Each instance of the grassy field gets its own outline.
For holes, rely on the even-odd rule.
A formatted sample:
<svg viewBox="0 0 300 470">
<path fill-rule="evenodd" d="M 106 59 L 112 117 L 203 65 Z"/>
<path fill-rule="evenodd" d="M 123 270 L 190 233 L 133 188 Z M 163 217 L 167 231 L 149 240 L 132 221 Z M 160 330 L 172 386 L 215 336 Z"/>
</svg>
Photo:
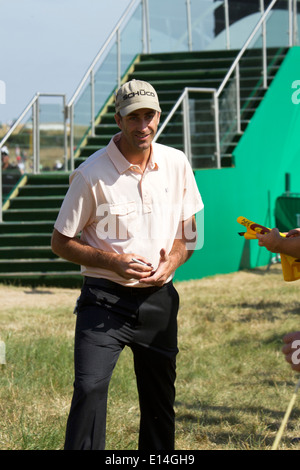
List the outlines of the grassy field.
<svg viewBox="0 0 300 470">
<path fill-rule="evenodd" d="M 281 352 L 282 336 L 290 330 L 300 329 L 300 281 L 286 284 L 283 280 L 280 265 L 273 265 L 269 271 L 265 269 L 236 273 L 175 284 L 182 298 L 179 316 L 179 351 L 178 358 L 176 410 L 177 421 L 176 436 L 176 450 L 267 450 L 271 447 L 294 389 L 298 376 L 290 369 Z M 72 393 L 73 373 L 73 338 L 75 317 L 72 312 L 79 291 L 70 289 L 12 287 L 0 286 L 0 339 L 5 341 L 7 364 L 0 369 L 0 450 L 62 449 L 65 427 Z M 118 363 L 111 383 L 108 414 L 107 450 L 137 449 L 139 414 L 136 389 L 130 349 L 125 349 Z M 279 447 L 284 450 L 300 450 L 300 445 L 295 439 L 300 438 L 300 392 Z"/>
</svg>

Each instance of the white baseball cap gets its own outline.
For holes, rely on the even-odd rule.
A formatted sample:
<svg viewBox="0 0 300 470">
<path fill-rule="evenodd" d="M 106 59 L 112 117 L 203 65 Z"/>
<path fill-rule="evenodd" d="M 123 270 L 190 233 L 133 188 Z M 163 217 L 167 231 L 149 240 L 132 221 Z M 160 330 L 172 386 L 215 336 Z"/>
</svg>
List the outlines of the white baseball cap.
<svg viewBox="0 0 300 470">
<path fill-rule="evenodd" d="M 115 105 L 116 113 L 119 113 L 123 117 L 136 110 L 143 108 L 147 108 L 155 110 L 161 112 L 159 101 L 156 91 L 150 83 L 143 81 L 134 79 L 128 82 L 127 82 L 120 87 L 116 94 Z"/>
<path fill-rule="evenodd" d="M 7 146 L 3 146 L 1 149 L 1 154 L 4 154 L 9 155 L 9 152 Z"/>
</svg>

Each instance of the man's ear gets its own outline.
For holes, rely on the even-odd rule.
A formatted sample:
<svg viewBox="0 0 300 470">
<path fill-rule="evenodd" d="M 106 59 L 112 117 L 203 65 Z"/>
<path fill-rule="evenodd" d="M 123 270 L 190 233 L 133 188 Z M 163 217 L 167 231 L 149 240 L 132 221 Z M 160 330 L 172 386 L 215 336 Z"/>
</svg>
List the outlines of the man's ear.
<svg viewBox="0 0 300 470">
<path fill-rule="evenodd" d="M 114 117 L 117 124 L 120 129 L 122 130 L 122 119 L 120 115 L 118 114 L 120 113 L 116 113 Z"/>
</svg>

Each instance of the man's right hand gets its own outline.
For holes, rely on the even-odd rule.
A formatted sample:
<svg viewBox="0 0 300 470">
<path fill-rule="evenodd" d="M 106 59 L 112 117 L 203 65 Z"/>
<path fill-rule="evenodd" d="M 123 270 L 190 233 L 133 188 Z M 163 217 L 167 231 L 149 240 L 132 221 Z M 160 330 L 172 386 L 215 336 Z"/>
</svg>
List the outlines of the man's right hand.
<svg viewBox="0 0 300 470">
<path fill-rule="evenodd" d="M 88 245 L 78 238 L 76 237 L 71 238 L 64 235 L 54 229 L 52 236 L 51 245 L 53 252 L 63 258 L 76 264 L 93 267 L 97 267 L 111 270 L 115 272 L 125 279 L 132 279 L 130 278 L 141 279 L 150 276 L 153 271 L 153 267 L 149 261 L 144 257 L 134 253 L 126 254 L 120 254 L 113 252 L 106 252 Z M 146 265 L 133 261 L 132 257 L 145 263 Z"/>
<path fill-rule="evenodd" d="M 120 254 L 115 256 L 111 268 L 118 274 L 122 277 L 126 279 L 130 279 L 132 278 L 137 279 L 141 279 L 149 277 L 153 271 L 153 267 L 147 259 L 142 256 L 136 254 L 130 253 L 132 254 Z M 139 261 L 146 264 L 142 264 L 134 260 L 134 259 Z"/>
</svg>

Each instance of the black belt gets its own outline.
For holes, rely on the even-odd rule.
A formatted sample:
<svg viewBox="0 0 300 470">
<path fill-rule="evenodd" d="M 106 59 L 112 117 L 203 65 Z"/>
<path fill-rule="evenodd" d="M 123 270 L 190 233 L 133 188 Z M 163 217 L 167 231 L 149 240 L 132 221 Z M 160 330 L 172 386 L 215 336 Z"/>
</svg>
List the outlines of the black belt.
<svg viewBox="0 0 300 470">
<path fill-rule="evenodd" d="M 125 286 L 109 280 L 104 278 L 97 278 L 85 276 L 83 284 L 89 286 L 96 286 L 101 288 L 106 289 L 106 288 L 115 290 L 117 292 L 131 293 L 150 294 L 156 292 L 169 284 L 173 281 L 168 282 L 168 283 L 161 287 L 157 286 L 141 287 L 137 287 Z"/>
</svg>

